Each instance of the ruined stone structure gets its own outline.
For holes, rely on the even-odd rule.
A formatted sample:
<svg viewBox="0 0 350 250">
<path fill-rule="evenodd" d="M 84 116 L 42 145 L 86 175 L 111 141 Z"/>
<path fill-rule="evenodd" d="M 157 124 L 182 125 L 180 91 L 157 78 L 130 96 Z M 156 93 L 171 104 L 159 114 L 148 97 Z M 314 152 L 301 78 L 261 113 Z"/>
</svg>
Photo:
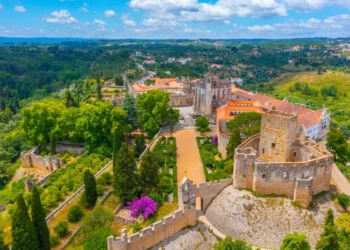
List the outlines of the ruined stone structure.
<svg viewBox="0 0 350 250">
<path fill-rule="evenodd" d="M 165 217 L 160 221 L 158 221 L 140 231 L 130 236 L 127 235 L 126 229 L 122 230 L 121 237 L 115 237 L 111 236 L 107 238 L 108 250 L 146 250 L 168 238 L 188 226 L 193 226 L 197 224 L 197 218 L 198 210 L 205 210 L 213 199 L 226 187 L 232 183 L 232 179 L 228 179 L 207 183 L 203 183 L 196 185 L 191 181 L 186 178 L 184 178 L 180 184 L 179 189 L 179 209 L 170 215 Z M 196 210 L 195 206 L 197 198 L 200 198 L 201 206 Z"/>
<path fill-rule="evenodd" d="M 170 100 L 170 106 L 175 107 L 181 107 L 188 106 L 192 106 L 192 103 L 193 99 L 191 95 L 187 94 L 180 92 L 182 93 L 173 93 L 169 96 Z"/>
<path fill-rule="evenodd" d="M 196 112 L 202 113 L 206 115 L 216 115 L 216 108 L 226 104 L 231 98 L 231 82 L 227 79 L 221 79 L 214 75 L 206 74 L 203 81 L 197 81 L 192 84 L 191 88 L 193 99 L 194 108 Z"/>
<path fill-rule="evenodd" d="M 43 157 L 39 155 L 40 151 L 40 147 L 39 146 L 28 152 L 23 152 L 21 153 L 22 167 L 36 167 L 40 168 L 45 169 L 49 172 L 52 172 L 63 167 L 63 164 L 62 159 L 58 158 L 54 155 L 55 156 L 45 156 Z"/>
<path fill-rule="evenodd" d="M 297 115 L 275 111 L 271 111 L 262 115 L 262 121 L 260 135 L 253 136 L 244 141 L 235 151 L 235 158 L 233 176 L 235 188 L 246 188 L 262 194 L 271 194 L 284 195 L 292 198 L 302 206 L 307 207 L 313 198 L 311 196 L 323 191 L 328 191 L 330 187 L 333 159 L 333 155 L 320 149 L 315 142 L 308 137 L 303 127 L 297 127 Z"/>
<path fill-rule="evenodd" d="M 41 151 L 40 146 L 38 146 L 29 151 L 23 152 L 21 153 L 22 167 L 36 167 L 40 168 L 45 169 L 49 172 L 52 172 L 59 169 L 63 167 L 63 164 L 62 159 L 56 157 L 56 155 L 50 156 L 44 156 L 44 157 L 39 155 Z M 56 146 L 56 152 L 58 153 L 62 153 L 66 152 L 75 153 L 79 155 L 83 153 L 85 149 L 83 145 L 73 145 L 69 143 L 62 143 L 64 142 L 60 143 Z"/>
</svg>

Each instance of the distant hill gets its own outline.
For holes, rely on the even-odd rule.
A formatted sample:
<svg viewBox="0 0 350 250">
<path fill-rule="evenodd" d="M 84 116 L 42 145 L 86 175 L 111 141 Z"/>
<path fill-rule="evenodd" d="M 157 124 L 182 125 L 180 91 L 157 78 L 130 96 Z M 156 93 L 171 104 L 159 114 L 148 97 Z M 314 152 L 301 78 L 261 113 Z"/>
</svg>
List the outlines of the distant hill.
<svg viewBox="0 0 350 250">
<path fill-rule="evenodd" d="M 74 41 L 76 42 L 90 40 L 97 40 L 95 39 L 73 38 L 47 38 L 43 37 L 33 38 L 24 38 L 6 37 L 0 37 L 0 43 L 5 44 L 56 44 L 64 42 L 69 42 Z"/>
</svg>

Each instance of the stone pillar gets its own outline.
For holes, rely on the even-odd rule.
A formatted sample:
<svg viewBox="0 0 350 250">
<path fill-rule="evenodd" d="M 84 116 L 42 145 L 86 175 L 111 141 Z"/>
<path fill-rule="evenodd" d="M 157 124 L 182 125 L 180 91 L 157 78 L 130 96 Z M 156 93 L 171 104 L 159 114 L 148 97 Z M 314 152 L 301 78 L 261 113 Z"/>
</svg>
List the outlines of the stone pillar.
<svg viewBox="0 0 350 250">
<path fill-rule="evenodd" d="M 35 185 L 35 179 L 33 178 L 28 178 L 30 179 L 26 179 L 25 182 L 25 192 L 30 192 Z"/>
<path fill-rule="evenodd" d="M 312 200 L 312 194 L 311 190 L 313 177 L 311 177 L 307 179 L 302 179 L 296 178 L 296 180 L 294 190 L 294 195 L 293 200 L 297 202 L 299 204 L 304 208 L 307 208 Z"/>
</svg>

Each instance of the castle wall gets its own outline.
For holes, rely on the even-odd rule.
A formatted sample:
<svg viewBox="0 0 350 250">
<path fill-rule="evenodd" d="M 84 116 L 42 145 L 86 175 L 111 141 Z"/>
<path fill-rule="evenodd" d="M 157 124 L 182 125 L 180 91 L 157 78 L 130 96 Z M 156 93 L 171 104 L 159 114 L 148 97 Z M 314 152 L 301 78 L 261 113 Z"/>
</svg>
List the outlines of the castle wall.
<svg viewBox="0 0 350 250">
<path fill-rule="evenodd" d="M 127 237 L 126 230 L 123 230 L 121 237 L 115 237 L 111 236 L 107 238 L 108 250 L 143 250 L 148 249 L 180 231 L 184 228 L 188 226 L 194 226 L 196 223 L 196 212 L 194 208 L 189 209 L 183 209 L 179 210 L 146 228 L 145 228 L 139 232 Z"/>
<path fill-rule="evenodd" d="M 296 181 L 295 185 L 294 192 L 293 200 L 295 201 L 302 206 L 302 207 L 307 208 L 312 200 L 312 190 L 311 192 L 312 182 L 313 178 L 311 177 L 307 179 L 301 179 L 297 178 Z"/>
<path fill-rule="evenodd" d="M 234 188 L 245 188 L 252 189 L 253 185 L 253 180 L 255 168 L 255 163 L 257 158 L 256 151 L 251 148 L 247 148 L 243 149 L 236 149 L 235 156 L 234 165 L 233 176 L 234 184 Z"/>
<path fill-rule="evenodd" d="M 33 154 L 30 152 L 24 152 L 22 153 L 21 154 L 22 166 L 25 167 L 36 167 L 47 170 L 50 172 L 54 171 L 63 167 L 62 159 L 58 158 L 55 156 L 44 156 L 44 157 L 37 155 Z"/>
<path fill-rule="evenodd" d="M 330 186 L 332 162 L 332 157 L 324 157 L 326 158 L 313 160 L 308 162 L 288 163 L 270 163 L 256 162 L 253 183 L 253 190 L 259 193 L 266 194 L 270 194 L 285 195 L 289 197 L 294 197 L 294 190 L 297 179 L 307 179 L 311 177 L 313 178 L 311 189 L 312 196 L 313 195 L 323 191 L 329 190 Z"/>
</svg>

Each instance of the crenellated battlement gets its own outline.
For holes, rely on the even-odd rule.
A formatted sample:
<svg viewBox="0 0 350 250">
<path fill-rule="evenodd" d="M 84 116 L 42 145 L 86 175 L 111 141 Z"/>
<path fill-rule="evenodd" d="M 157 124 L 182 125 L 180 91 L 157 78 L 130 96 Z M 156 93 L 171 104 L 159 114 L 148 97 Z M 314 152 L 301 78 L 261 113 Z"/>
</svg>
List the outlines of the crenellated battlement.
<svg viewBox="0 0 350 250">
<path fill-rule="evenodd" d="M 170 215 L 165 217 L 161 220 L 156 222 L 137 233 L 127 236 L 127 232 L 126 229 L 122 230 L 121 237 L 116 237 L 110 236 L 107 240 L 109 250 L 131 250 L 148 249 L 166 239 L 174 234 L 179 231 L 188 226 L 194 226 L 196 223 L 196 212 L 194 207 L 191 209 L 181 209 L 176 211 Z"/>
</svg>

